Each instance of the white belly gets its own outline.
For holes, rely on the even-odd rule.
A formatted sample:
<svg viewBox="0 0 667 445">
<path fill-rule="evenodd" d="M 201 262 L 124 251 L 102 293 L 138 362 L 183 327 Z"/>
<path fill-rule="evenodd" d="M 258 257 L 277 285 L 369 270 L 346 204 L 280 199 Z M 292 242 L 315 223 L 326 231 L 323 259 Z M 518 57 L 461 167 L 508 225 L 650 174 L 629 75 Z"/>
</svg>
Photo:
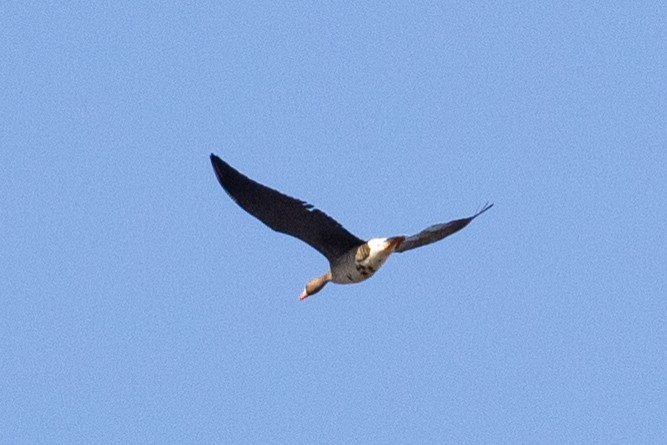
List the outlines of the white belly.
<svg viewBox="0 0 667 445">
<path fill-rule="evenodd" d="M 377 269 L 359 264 L 354 261 L 348 261 L 336 267 L 332 270 L 332 282 L 340 284 L 349 284 L 361 282 L 371 277 L 377 270 Z"/>
<path fill-rule="evenodd" d="M 357 283 L 366 280 L 376 273 L 390 255 L 392 251 L 384 250 L 379 250 L 371 249 L 369 256 L 363 260 L 359 262 L 355 260 L 354 251 L 344 257 L 336 265 L 332 265 L 332 282 L 340 284 L 348 284 Z"/>
</svg>

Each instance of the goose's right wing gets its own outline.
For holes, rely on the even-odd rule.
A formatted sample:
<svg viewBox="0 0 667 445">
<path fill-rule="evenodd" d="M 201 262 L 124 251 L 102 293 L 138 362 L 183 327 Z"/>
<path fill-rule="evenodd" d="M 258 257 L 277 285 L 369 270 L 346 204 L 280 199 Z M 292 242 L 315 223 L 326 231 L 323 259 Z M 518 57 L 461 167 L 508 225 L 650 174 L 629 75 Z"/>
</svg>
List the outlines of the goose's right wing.
<svg viewBox="0 0 667 445">
<path fill-rule="evenodd" d="M 486 203 L 483 208 L 474 215 L 470 217 L 451 221 L 446 223 L 433 225 L 412 236 L 406 237 L 404 241 L 396 248 L 395 252 L 402 252 L 436 242 L 464 228 L 474 219 L 492 207 L 494 205 Z"/>
</svg>

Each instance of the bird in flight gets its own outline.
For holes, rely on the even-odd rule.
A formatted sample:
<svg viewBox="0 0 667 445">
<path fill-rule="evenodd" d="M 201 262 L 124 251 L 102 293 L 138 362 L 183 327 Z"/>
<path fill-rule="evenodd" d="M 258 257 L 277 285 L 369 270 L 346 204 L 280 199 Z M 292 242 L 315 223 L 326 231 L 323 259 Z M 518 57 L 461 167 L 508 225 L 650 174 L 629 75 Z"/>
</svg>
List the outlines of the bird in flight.
<svg viewBox="0 0 667 445">
<path fill-rule="evenodd" d="M 239 206 L 273 230 L 293 236 L 305 242 L 325 256 L 330 263 L 330 270 L 322 275 L 308 281 L 298 299 L 302 300 L 318 292 L 329 282 L 340 284 L 358 283 L 371 277 L 384 263 L 391 254 L 403 252 L 438 241 L 464 228 L 474 219 L 491 208 L 493 204 L 486 204 L 472 216 L 431 226 L 412 236 L 396 236 L 385 238 L 375 238 L 365 241 L 352 234 L 334 219 L 306 202 L 291 197 L 256 182 L 239 172 L 215 155 L 211 153 L 211 161 L 218 180 L 224 190 Z"/>
</svg>

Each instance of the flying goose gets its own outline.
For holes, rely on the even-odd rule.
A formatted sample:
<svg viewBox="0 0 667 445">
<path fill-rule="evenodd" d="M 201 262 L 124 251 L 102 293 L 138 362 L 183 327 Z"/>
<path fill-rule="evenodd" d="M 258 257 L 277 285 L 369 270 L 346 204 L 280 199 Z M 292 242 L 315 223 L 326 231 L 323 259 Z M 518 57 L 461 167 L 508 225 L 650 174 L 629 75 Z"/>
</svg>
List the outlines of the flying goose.
<svg viewBox="0 0 667 445">
<path fill-rule="evenodd" d="M 464 228 L 475 218 L 491 208 L 493 204 L 486 204 L 473 216 L 431 226 L 412 236 L 397 236 L 386 238 L 375 238 L 365 241 L 352 234 L 336 221 L 310 204 L 288 196 L 254 181 L 239 172 L 215 155 L 211 153 L 211 161 L 218 180 L 225 191 L 239 206 L 273 230 L 293 236 L 307 243 L 326 257 L 331 269 L 324 274 L 308 281 L 298 299 L 302 300 L 318 292 L 330 281 L 340 284 L 348 284 L 360 282 L 369 278 L 379 269 L 393 252 L 403 252 L 438 241 Z"/>
</svg>

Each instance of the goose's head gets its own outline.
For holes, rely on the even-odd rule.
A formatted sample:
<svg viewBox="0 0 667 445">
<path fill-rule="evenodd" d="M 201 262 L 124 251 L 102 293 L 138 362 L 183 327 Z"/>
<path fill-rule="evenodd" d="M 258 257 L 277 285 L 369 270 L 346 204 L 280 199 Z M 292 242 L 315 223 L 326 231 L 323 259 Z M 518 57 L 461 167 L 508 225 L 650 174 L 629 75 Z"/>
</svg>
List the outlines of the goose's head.
<svg viewBox="0 0 667 445">
<path fill-rule="evenodd" d="M 332 279 L 332 275 L 330 271 L 320 276 L 309 280 L 301 294 L 299 296 L 299 300 L 303 300 L 309 296 L 314 294 L 318 292 Z"/>
</svg>

